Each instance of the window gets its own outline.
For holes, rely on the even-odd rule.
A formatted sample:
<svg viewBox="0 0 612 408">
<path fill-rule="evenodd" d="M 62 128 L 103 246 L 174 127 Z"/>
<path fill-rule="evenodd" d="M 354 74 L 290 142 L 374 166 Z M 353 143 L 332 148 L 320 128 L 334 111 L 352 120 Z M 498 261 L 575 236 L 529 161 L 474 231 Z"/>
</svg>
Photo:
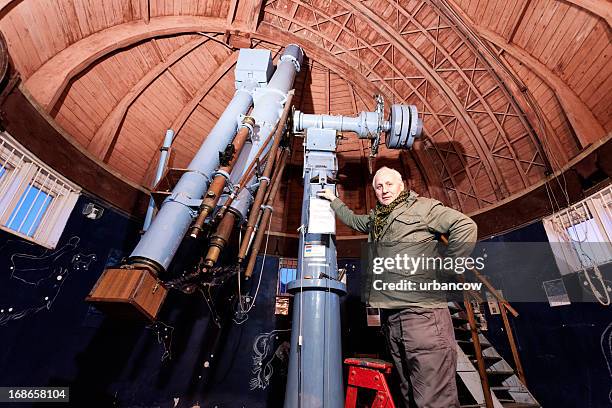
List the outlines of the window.
<svg viewBox="0 0 612 408">
<path fill-rule="evenodd" d="M 562 275 L 605 264 L 612 261 L 612 248 L 611 244 L 612 238 L 612 185 L 578 203 L 546 218 L 543 221 L 549 240 L 552 244 L 553 252 L 559 268 Z"/>
<path fill-rule="evenodd" d="M 284 295 L 288 295 L 287 288 L 288 283 L 296 279 L 297 275 L 297 259 L 287 258 L 280 258 L 279 263 L 278 279 L 277 290 L 277 296 Z"/>
<path fill-rule="evenodd" d="M 297 277 L 297 259 L 289 258 L 279 258 L 279 265 L 277 286 L 275 308 L 275 315 L 281 315 L 285 316 L 289 315 L 290 307 L 290 300 L 292 296 L 288 293 L 287 289 L 288 283 L 296 279 Z"/>
<path fill-rule="evenodd" d="M 42 187 L 36 187 L 31 184 L 29 184 L 10 216 L 7 226 L 11 229 L 31 237 L 37 229 L 39 225 L 43 215 L 51 202 L 53 198 L 50 194 L 46 193 Z"/>
<path fill-rule="evenodd" d="M 56 245 L 79 195 L 80 189 L 58 174 L 41 162 L 5 132 L 0 132 L 0 228 L 7 230 L 21 237 L 35 242 L 48 248 L 54 248 Z"/>
</svg>

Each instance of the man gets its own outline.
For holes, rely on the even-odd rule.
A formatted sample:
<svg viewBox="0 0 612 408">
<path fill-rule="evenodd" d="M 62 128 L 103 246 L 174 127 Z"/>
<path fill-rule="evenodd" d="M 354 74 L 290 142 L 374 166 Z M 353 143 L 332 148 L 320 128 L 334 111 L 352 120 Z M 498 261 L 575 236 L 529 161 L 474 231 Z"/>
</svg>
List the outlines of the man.
<svg viewBox="0 0 612 408">
<path fill-rule="evenodd" d="M 444 293 L 410 291 L 394 292 L 377 296 L 374 302 L 369 302 L 371 306 L 380 307 L 387 344 L 401 380 L 401 389 L 406 407 L 412 397 L 418 408 L 459 408 L 455 377 L 457 361 L 455 337 L 451 318 Z M 331 201 L 331 206 L 341 221 L 353 229 L 369 234 L 368 241 L 380 246 L 391 245 L 391 253 L 398 253 L 397 248 L 405 248 L 401 243 L 406 243 L 415 253 L 435 256 L 429 248 L 435 247 L 441 234 L 448 236 L 448 247 L 444 259 L 469 256 L 476 240 L 477 225 L 467 216 L 453 209 L 444 206 L 438 201 L 418 196 L 415 192 L 406 190 L 400 172 L 383 166 L 374 175 L 373 184 L 378 202 L 376 208 L 368 215 L 356 215 L 329 190 L 319 191 L 319 196 Z M 430 280 L 436 276 L 420 271 L 413 275 L 403 273 L 412 279 Z"/>
</svg>

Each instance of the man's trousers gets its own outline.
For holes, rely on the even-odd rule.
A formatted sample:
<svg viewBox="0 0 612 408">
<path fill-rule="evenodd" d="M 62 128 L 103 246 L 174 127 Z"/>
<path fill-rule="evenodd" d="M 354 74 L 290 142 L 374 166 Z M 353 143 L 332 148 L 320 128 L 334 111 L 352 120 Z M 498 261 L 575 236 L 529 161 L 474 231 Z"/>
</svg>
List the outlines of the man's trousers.
<svg viewBox="0 0 612 408">
<path fill-rule="evenodd" d="M 388 348 L 400 377 L 400 386 L 406 407 L 408 408 L 411 394 L 418 408 L 459 408 L 456 381 L 457 351 L 452 321 L 448 308 L 426 309 L 428 308 L 411 307 L 397 312 L 389 310 L 385 310 L 388 317 L 383 329 L 387 342 Z"/>
</svg>

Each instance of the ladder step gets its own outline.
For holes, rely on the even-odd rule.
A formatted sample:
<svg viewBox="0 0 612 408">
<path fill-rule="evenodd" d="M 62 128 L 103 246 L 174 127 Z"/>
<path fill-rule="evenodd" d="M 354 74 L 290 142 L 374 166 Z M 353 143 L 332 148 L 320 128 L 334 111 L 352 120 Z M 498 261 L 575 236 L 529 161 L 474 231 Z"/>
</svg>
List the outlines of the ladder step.
<svg viewBox="0 0 612 408">
<path fill-rule="evenodd" d="M 489 388 L 493 391 L 507 391 L 515 388 L 517 387 L 503 386 L 492 386 Z"/>
<path fill-rule="evenodd" d="M 471 339 L 469 340 L 461 339 L 457 339 L 456 342 L 460 345 L 468 345 L 473 346 L 473 343 Z M 480 343 L 482 348 L 486 348 L 491 347 L 491 344 L 490 343 L 481 341 L 481 343 Z"/>
<path fill-rule="evenodd" d="M 513 370 L 494 370 L 496 371 L 491 370 L 487 370 L 486 373 L 489 375 L 509 376 L 516 374 L 515 373 Z"/>
<path fill-rule="evenodd" d="M 505 402 L 499 401 L 501 402 L 503 407 L 508 408 L 541 408 L 540 404 L 534 403 L 524 403 L 512 401 L 513 402 Z"/>
<path fill-rule="evenodd" d="M 492 363 L 497 362 L 502 360 L 503 358 L 499 356 L 483 356 L 483 360 L 484 359 L 486 363 Z M 474 364 L 475 362 L 476 364 L 477 360 L 474 355 L 466 354 Z"/>
<path fill-rule="evenodd" d="M 454 327 L 455 334 L 462 335 L 469 335 L 471 334 L 471 330 L 470 329 L 466 327 L 458 326 L 459 327 Z"/>
<path fill-rule="evenodd" d="M 465 324 L 469 322 L 465 313 L 466 312 L 460 311 L 457 312 L 452 314 L 451 315 L 452 319 L 454 323 L 463 324 Z"/>
</svg>

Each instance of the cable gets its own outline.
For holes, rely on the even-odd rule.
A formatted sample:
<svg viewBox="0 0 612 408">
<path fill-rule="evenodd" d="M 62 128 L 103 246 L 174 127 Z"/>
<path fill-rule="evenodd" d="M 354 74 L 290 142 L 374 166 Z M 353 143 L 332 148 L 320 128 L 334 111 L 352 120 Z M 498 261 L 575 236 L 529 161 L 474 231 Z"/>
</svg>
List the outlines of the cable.
<svg viewBox="0 0 612 408">
<path fill-rule="evenodd" d="M 264 254 L 262 260 L 261 267 L 255 293 L 249 306 L 245 311 L 242 307 L 242 303 L 239 301 L 241 313 L 247 315 L 247 319 L 236 324 L 241 324 L 248 319 L 248 314 L 255 304 L 258 294 L 264 270 L 265 262 L 267 256 L 267 252 L 269 240 L 269 235 L 271 227 L 271 216 L 268 222 L 268 226 L 266 234 L 266 241 L 264 249 Z"/>
</svg>

